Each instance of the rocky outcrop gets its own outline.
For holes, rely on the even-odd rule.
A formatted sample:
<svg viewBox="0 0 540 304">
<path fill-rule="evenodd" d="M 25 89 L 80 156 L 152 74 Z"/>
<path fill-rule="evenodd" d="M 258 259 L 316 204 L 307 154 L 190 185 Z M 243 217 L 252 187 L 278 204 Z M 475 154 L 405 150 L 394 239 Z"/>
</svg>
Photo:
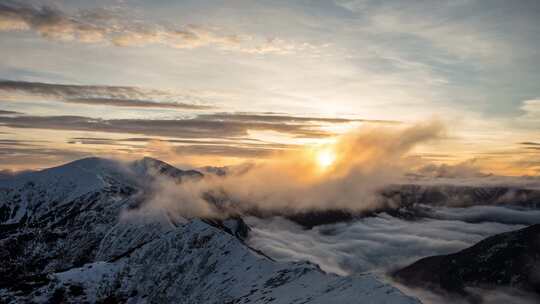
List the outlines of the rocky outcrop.
<svg viewBox="0 0 540 304">
<path fill-rule="evenodd" d="M 540 223 L 520 230 L 499 234 L 485 239 L 473 246 L 453 254 L 428 257 L 422 259 L 394 273 L 395 278 L 408 285 L 426 287 L 430 289 L 459 294 L 466 294 L 466 287 L 493 288 L 508 287 L 540 294 Z"/>
</svg>

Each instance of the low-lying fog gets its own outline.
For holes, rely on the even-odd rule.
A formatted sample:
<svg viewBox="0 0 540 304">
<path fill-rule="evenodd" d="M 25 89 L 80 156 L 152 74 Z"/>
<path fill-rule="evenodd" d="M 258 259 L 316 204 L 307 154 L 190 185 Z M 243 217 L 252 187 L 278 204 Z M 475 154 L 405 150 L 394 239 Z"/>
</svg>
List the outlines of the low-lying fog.
<svg viewBox="0 0 540 304">
<path fill-rule="evenodd" d="M 404 220 L 382 213 L 375 217 L 368 217 L 350 222 L 317 226 L 308 230 L 286 219 L 279 217 L 264 219 L 249 217 L 245 220 L 252 228 L 248 242 L 250 246 L 261 250 L 274 259 L 283 261 L 306 260 L 316 263 L 325 271 L 342 275 L 355 274 L 368 271 L 381 273 L 401 267 L 427 256 L 452 253 L 468 247 L 485 238 L 495 234 L 519 229 L 531 224 L 540 222 L 540 210 L 516 209 L 494 206 L 477 206 L 468 208 L 454 208 L 440 207 L 432 210 L 432 216 L 413 221 Z"/>
</svg>

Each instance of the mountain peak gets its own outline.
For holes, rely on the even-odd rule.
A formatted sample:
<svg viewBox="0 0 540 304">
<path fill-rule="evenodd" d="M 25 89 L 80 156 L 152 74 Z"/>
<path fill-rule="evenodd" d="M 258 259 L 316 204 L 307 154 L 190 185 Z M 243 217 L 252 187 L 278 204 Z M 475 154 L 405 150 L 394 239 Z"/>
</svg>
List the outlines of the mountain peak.
<svg viewBox="0 0 540 304">
<path fill-rule="evenodd" d="M 130 167 L 134 170 L 136 174 L 148 175 L 152 175 L 156 174 L 163 175 L 174 178 L 181 178 L 185 176 L 199 178 L 203 176 L 203 174 L 195 170 L 182 170 L 175 167 L 163 161 L 154 158 L 148 157 L 143 158 L 132 162 Z"/>
</svg>

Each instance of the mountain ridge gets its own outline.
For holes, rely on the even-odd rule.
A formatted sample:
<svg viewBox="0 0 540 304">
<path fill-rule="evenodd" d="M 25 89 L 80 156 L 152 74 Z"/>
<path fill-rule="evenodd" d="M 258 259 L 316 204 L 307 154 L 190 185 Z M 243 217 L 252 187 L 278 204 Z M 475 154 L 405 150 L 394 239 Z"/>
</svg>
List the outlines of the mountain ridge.
<svg viewBox="0 0 540 304">
<path fill-rule="evenodd" d="M 446 255 L 432 256 L 423 258 L 397 271 L 393 275 L 400 281 L 411 286 L 420 286 L 439 291 L 468 295 L 467 287 L 490 288 L 501 287 L 521 289 L 527 292 L 536 293 L 540 299 L 540 224 L 535 224 L 519 230 L 498 234 L 487 238 L 461 251 Z"/>
<path fill-rule="evenodd" d="M 2 216 L 0 220 L 0 260 L 6 261 L 0 265 L 0 303 L 73 303 L 88 302 L 153 303 L 170 302 L 193 303 L 289 303 L 300 302 L 325 303 L 339 298 L 341 303 L 355 303 L 359 298 L 374 303 L 419 303 L 416 299 L 406 296 L 394 287 L 380 281 L 373 275 L 354 277 L 340 277 L 322 272 L 319 267 L 308 262 L 286 263 L 275 262 L 262 253 L 247 246 L 243 241 L 250 231 L 240 217 L 227 220 L 174 218 L 165 211 L 149 215 L 136 212 L 146 198 L 144 188 L 156 174 L 181 184 L 186 178 L 201 178 L 200 173 L 180 170 L 158 160 L 146 159 L 126 165 L 98 158 L 88 158 L 61 166 L 28 174 L 0 183 L 0 208 Z"/>
</svg>

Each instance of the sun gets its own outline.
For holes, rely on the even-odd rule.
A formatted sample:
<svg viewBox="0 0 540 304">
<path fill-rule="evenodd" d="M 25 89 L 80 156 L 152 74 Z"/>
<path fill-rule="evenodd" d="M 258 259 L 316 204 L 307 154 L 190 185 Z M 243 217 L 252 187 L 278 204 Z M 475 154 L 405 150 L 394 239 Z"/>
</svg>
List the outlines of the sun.
<svg viewBox="0 0 540 304">
<path fill-rule="evenodd" d="M 329 167 L 335 162 L 336 158 L 335 154 L 330 150 L 328 149 L 324 149 L 322 150 L 317 152 L 316 159 L 318 164 L 320 168 L 325 169 Z"/>
</svg>

